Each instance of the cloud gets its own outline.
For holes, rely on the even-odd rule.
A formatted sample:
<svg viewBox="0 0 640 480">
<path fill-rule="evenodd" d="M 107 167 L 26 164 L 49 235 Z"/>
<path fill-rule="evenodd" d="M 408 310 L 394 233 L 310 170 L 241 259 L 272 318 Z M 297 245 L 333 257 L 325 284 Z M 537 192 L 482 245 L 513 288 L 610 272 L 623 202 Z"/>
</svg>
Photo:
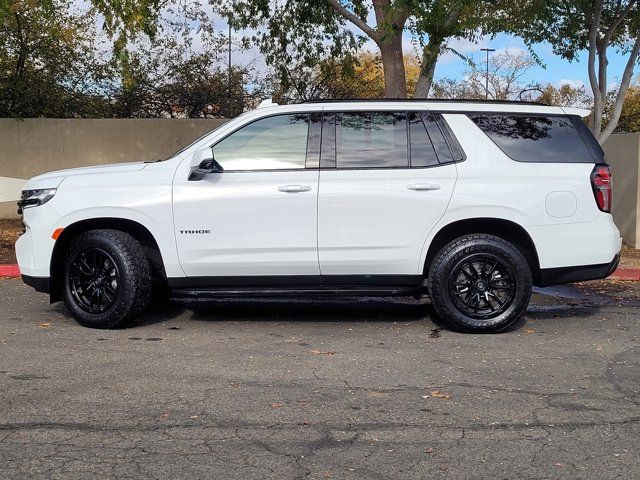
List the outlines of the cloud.
<svg viewBox="0 0 640 480">
<path fill-rule="evenodd" d="M 578 79 L 563 79 L 565 78 L 558 80 L 556 83 L 556 87 L 559 88 L 564 85 L 568 85 L 573 88 L 575 89 L 579 89 L 580 88 L 585 87 L 585 83 L 582 80 Z"/>
</svg>

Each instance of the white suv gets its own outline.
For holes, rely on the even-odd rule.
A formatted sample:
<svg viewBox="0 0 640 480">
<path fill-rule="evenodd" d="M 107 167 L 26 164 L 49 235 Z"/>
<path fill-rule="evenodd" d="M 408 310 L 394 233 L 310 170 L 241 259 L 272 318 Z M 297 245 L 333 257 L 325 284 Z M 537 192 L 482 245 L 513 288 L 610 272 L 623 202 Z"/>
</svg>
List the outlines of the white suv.
<svg viewBox="0 0 640 480">
<path fill-rule="evenodd" d="M 611 216 L 611 176 L 602 150 L 582 121 L 583 110 L 524 103 L 417 101 L 340 101 L 279 106 L 268 102 L 212 131 L 162 162 L 112 165 L 53 172 L 28 181 L 19 204 L 26 230 L 15 246 L 24 281 L 39 291 L 50 293 L 51 301 L 63 300 L 79 324 L 112 329 L 140 314 L 152 300 L 152 293 L 186 297 L 309 295 L 402 296 L 428 294 L 438 314 L 457 329 L 474 333 L 505 330 L 525 312 L 534 284 L 539 286 L 606 277 L 618 266 L 621 238 Z"/>
</svg>

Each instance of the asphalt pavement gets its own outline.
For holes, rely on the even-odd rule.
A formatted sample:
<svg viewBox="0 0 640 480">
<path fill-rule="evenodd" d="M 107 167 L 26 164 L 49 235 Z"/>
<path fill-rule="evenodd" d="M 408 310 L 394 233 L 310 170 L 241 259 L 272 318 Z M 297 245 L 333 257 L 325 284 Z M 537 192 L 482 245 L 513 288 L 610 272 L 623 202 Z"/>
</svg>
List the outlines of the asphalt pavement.
<svg viewBox="0 0 640 480">
<path fill-rule="evenodd" d="M 468 335 L 451 332 L 436 322 L 429 301 L 412 299 L 268 300 L 178 301 L 145 316 L 136 327 L 113 331 L 89 330 L 74 323 L 61 304 L 48 305 L 48 299 L 15 280 L 0 281 L 0 479 L 76 478 L 341 479 L 416 479 L 437 478 L 546 479 L 555 478 L 640 479 L 640 396 L 639 289 L 635 283 L 603 283 L 549 290 L 536 296 L 524 319 L 506 333 L 495 335 Z"/>
</svg>

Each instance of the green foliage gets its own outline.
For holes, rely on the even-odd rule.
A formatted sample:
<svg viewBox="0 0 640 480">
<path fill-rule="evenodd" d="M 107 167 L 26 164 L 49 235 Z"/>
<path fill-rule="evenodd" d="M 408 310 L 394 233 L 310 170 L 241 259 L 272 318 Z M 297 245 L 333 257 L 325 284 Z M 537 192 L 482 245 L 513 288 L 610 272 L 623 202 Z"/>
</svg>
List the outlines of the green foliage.
<svg viewBox="0 0 640 480">
<path fill-rule="evenodd" d="M 439 56 L 448 49 L 447 40 L 454 37 L 474 40 L 483 34 L 499 31 L 498 23 L 491 8 L 497 4 L 497 0 L 482 1 L 474 0 L 389 0 L 377 2 L 378 9 L 363 0 L 275 0 L 224 0 L 216 3 L 219 10 L 237 28 L 250 28 L 258 32 L 246 40 L 256 43 L 266 57 L 269 64 L 278 70 L 283 79 L 287 78 L 286 69 L 292 65 L 314 66 L 324 58 L 331 57 L 339 61 L 354 54 L 367 37 L 375 41 L 382 50 L 396 38 L 402 43 L 401 34 L 405 31 L 409 31 L 424 51 L 422 75 L 433 75 L 433 67 Z M 404 74 L 402 62 L 402 50 L 400 45 L 400 53 L 384 64 L 384 69 L 396 69 Z M 366 22 L 375 13 L 376 24 L 372 26 Z M 359 29 L 361 34 L 353 34 Z"/>
<path fill-rule="evenodd" d="M 508 30 L 522 37 L 530 44 L 544 42 L 550 43 L 555 54 L 572 61 L 577 59 L 579 52 L 589 48 L 589 27 L 593 22 L 594 0 L 525 0 L 521 2 L 505 2 L 505 11 L 509 18 Z M 621 21 L 620 26 L 612 32 L 610 43 L 624 52 L 628 52 L 631 43 L 640 30 L 640 3 L 635 0 L 605 0 L 603 6 L 600 31 L 604 33 L 629 7 L 629 11 Z"/>
<path fill-rule="evenodd" d="M 32 117 L 37 116 L 60 117 L 100 115 L 105 106 L 96 83 L 101 74 L 101 68 L 96 59 L 92 18 L 85 14 L 73 13 L 70 0 L 39 1 L 35 0 L 3 0 L 0 9 L 0 27 L 4 33 L 0 37 L 0 117 Z"/>
<path fill-rule="evenodd" d="M 112 115 L 116 117 L 180 117 L 195 118 L 229 116 L 235 116 L 242 112 L 246 98 L 243 88 L 244 77 L 251 73 L 240 69 L 233 69 L 230 84 L 227 70 L 216 66 L 222 40 L 221 38 L 215 47 L 196 54 L 190 52 L 173 38 L 156 40 L 146 45 L 138 45 L 127 58 L 125 63 L 118 64 L 119 80 L 112 85 L 110 91 Z"/>
<path fill-rule="evenodd" d="M 142 33 L 153 39 L 157 31 L 159 11 L 162 5 L 166 4 L 167 0 L 90 0 L 104 19 L 104 29 L 114 40 L 114 50 L 117 58 L 123 60 L 127 52 L 126 47 L 128 42 Z"/>
<path fill-rule="evenodd" d="M 330 57 L 339 62 L 353 52 L 365 40 L 345 28 L 345 20 L 341 17 L 323 1 L 311 0 L 282 0 L 274 2 L 267 0 L 226 0 L 215 4 L 221 14 L 227 17 L 231 25 L 236 29 L 248 28 L 255 31 L 252 35 L 244 39 L 246 43 L 255 43 L 264 55 L 266 60 L 277 72 L 285 88 L 290 87 L 287 69 L 293 65 L 301 67 L 313 67 L 323 58 Z M 363 1 L 354 2 L 354 8 L 362 17 L 367 13 Z"/>
</svg>

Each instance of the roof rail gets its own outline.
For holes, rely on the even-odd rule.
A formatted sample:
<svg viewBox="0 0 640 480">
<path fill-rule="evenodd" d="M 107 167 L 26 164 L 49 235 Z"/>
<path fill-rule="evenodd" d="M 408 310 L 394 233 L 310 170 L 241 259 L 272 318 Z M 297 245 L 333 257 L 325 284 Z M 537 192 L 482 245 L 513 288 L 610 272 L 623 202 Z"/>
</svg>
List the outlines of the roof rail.
<svg viewBox="0 0 640 480">
<path fill-rule="evenodd" d="M 529 105 L 550 106 L 544 103 L 529 101 L 507 100 L 468 99 L 445 99 L 423 98 L 345 98 L 343 99 L 316 99 L 305 101 L 300 103 L 304 104 L 313 103 L 340 103 L 363 102 L 422 102 L 445 103 L 470 103 L 493 104 L 522 104 Z"/>
</svg>

